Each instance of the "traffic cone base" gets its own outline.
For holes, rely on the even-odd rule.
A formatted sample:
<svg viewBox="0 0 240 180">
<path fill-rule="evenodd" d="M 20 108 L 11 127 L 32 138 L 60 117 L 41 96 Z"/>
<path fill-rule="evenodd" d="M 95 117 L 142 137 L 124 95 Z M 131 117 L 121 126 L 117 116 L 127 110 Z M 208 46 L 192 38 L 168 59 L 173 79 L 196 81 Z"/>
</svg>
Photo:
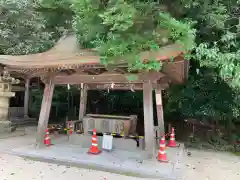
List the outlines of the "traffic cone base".
<svg viewBox="0 0 240 180">
<path fill-rule="evenodd" d="M 90 148 L 88 152 L 88 154 L 92 154 L 96 155 L 101 153 L 101 152 L 98 147 L 98 143 L 97 145 L 98 141 L 97 143 L 96 129 L 94 129 L 93 132 L 92 139 L 92 143 Z"/>
<path fill-rule="evenodd" d="M 167 146 L 170 147 L 178 147 L 178 146 L 175 141 L 176 140 L 170 140 Z"/>
<path fill-rule="evenodd" d="M 158 157 L 157 158 L 159 162 L 167 163 L 168 162 L 165 150 L 166 148 L 165 141 L 165 137 L 163 136 L 160 141 L 160 148 L 158 152 Z"/>
<path fill-rule="evenodd" d="M 44 144 L 47 146 L 53 145 L 51 142 L 50 137 L 46 137 L 44 140 Z"/>
<path fill-rule="evenodd" d="M 97 155 L 101 153 L 101 151 L 97 148 L 99 147 L 93 146 L 92 145 L 88 152 L 88 154 L 90 154 Z"/>
<path fill-rule="evenodd" d="M 52 145 L 51 140 L 50 138 L 48 129 L 47 128 L 45 132 L 44 143 L 47 147 L 48 146 Z"/>
<path fill-rule="evenodd" d="M 158 154 L 158 161 L 160 162 L 167 163 L 168 162 L 165 151 L 159 151 Z"/>
</svg>

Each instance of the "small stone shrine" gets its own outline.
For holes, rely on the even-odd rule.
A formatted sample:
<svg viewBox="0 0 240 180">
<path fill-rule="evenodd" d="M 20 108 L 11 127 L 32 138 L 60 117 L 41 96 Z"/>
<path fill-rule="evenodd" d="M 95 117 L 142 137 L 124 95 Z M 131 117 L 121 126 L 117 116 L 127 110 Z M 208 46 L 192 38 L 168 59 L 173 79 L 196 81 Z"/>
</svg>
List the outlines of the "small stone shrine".
<svg viewBox="0 0 240 180">
<path fill-rule="evenodd" d="M 10 76 L 10 75 L 6 68 L 5 67 L 0 77 L 0 133 L 6 133 L 10 132 L 15 128 L 11 127 L 11 121 L 8 120 L 9 101 L 10 98 L 15 96 L 15 94 L 16 93 L 12 92 L 12 86 L 13 84 L 17 84 L 21 81 L 19 80 L 14 78 Z"/>
</svg>

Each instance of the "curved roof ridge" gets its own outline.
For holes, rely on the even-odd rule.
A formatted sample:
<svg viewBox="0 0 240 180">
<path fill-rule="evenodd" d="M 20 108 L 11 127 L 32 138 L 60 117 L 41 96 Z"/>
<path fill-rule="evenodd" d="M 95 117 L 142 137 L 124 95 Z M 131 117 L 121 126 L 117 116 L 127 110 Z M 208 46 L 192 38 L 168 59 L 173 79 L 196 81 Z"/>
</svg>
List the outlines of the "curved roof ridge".
<svg viewBox="0 0 240 180">
<path fill-rule="evenodd" d="M 28 68 L 52 68 L 66 65 L 70 67 L 72 65 L 96 64 L 100 64 L 100 57 L 97 52 L 92 49 L 81 49 L 77 41 L 76 33 L 75 35 L 67 35 L 60 38 L 57 42 L 54 47 L 44 52 L 35 54 L 21 55 L 18 56 L 14 55 L 0 55 L 0 64 L 17 68 L 27 69 Z M 172 57 L 176 57 L 183 53 L 183 48 L 178 44 L 173 44 L 162 47 L 157 51 L 145 51 L 139 54 L 143 60 L 154 58 L 159 61 L 167 60 Z M 127 61 L 121 60 L 122 63 L 127 63 Z"/>
</svg>

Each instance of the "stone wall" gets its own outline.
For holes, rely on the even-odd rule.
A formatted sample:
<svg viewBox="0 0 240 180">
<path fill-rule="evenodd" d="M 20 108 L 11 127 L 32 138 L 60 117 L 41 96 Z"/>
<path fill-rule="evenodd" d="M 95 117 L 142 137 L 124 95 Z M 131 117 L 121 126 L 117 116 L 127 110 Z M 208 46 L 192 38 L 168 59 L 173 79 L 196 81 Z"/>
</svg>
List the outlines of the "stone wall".
<svg viewBox="0 0 240 180">
<path fill-rule="evenodd" d="M 9 119 L 16 118 L 24 118 L 24 107 L 9 107 L 8 115 Z"/>
</svg>

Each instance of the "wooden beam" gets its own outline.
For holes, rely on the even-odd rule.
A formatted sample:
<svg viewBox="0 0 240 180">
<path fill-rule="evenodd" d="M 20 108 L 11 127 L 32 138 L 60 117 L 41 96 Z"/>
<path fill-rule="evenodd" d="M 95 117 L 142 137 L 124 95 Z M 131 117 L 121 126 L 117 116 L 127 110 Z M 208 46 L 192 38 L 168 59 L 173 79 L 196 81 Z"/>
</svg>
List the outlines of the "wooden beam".
<svg viewBox="0 0 240 180">
<path fill-rule="evenodd" d="M 110 76 L 108 75 L 114 75 L 112 74 L 117 75 L 124 75 L 121 73 L 117 72 L 112 69 L 113 70 L 108 70 L 103 72 L 102 74 L 101 72 L 101 76 L 106 76 L 104 75 L 108 76 L 106 75 Z"/>
<path fill-rule="evenodd" d="M 102 72 L 98 69 L 87 69 L 83 71 L 89 73 L 87 74 L 97 75 L 101 73 Z"/>
<path fill-rule="evenodd" d="M 107 67 L 106 71 L 109 75 L 109 73 L 116 74 L 124 74 L 128 73 L 127 68 L 125 67 Z"/>
<path fill-rule="evenodd" d="M 14 69 L 8 68 L 9 73 L 10 71 L 11 76 L 15 77 L 16 78 L 20 78 L 24 79 L 28 76 L 26 74 L 22 73 L 23 72 L 17 69 Z"/>
<path fill-rule="evenodd" d="M 91 90 L 99 90 L 101 89 L 108 90 L 108 89 L 113 91 L 116 90 L 129 90 L 133 91 L 138 90 L 142 90 L 142 84 L 133 84 L 127 83 L 113 84 L 113 88 L 112 89 L 112 84 L 108 83 L 104 83 L 100 84 L 88 84 L 88 89 Z"/>
<path fill-rule="evenodd" d="M 14 92 L 25 91 L 25 87 L 13 85 L 12 88 L 13 93 Z"/>
<path fill-rule="evenodd" d="M 160 128 L 159 130 L 158 137 L 160 137 L 164 135 L 165 134 L 164 121 L 163 111 L 162 98 L 162 90 L 160 88 L 156 88 L 158 89 L 155 89 L 156 105 L 157 116 L 158 122 L 158 127 Z"/>
<path fill-rule="evenodd" d="M 43 146 L 45 130 L 46 130 L 48 123 L 50 112 L 52 100 L 54 88 L 54 84 L 50 80 L 47 85 L 46 83 L 45 85 L 44 92 L 41 107 L 38 124 L 37 137 L 36 141 L 37 143 L 36 145 L 39 147 Z"/>
<path fill-rule="evenodd" d="M 93 83 L 102 83 L 100 82 L 110 83 L 114 82 L 115 83 L 127 83 L 129 82 L 142 83 L 145 81 L 149 81 L 155 82 L 166 75 L 160 72 L 146 72 L 148 73 L 130 74 L 131 73 L 125 74 L 109 74 L 89 75 L 80 75 L 76 74 L 68 76 L 58 76 L 54 77 L 53 82 L 55 84 L 73 84 L 88 83 L 86 84 Z M 131 77 L 133 77 L 133 79 L 132 81 Z M 134 79 L 135 78 L 136 76 L 136 79 Z"/>
<path fill-rule="evenodd" d="M 32 72 L 27 75 L 32 78 L 35 77 L 39 77 L 45 74 L 46 72 L 46 70 L 41 69 L 37 69 Z"/>
<path fill-rule="evenodd" d="M 54 77 L 62 73 L 64 73 L 64 76 L 69 76 L 67 72 L 61 72 L 61 70 L 56 69 L 54 70 L 47 70 L 47 71 L 46 73 L 41 75 L 40 78 L 41 81 L 45 84 L 49 84 L 49 81 L 54 84 L 52 80 L 53 78 Z"/>
<path fill-rule="evenodd" d="M 188 79 L 190 64 L 190 60 L 184 60 L 184 80 L 187 80 Z"/>
<path fill-rule="evenodd" d="M 121 72 L 120 73 L 124 74 L 128 71 L 122 68 L 115 68 L 117 69 L 113 69 L 117 72 Z"/>
<path fill-rule="evenodd" d="M 130 90 L 128 91 L 142 90 L 143 88 L 143 84 L 141 83 L 115 83 L 112 89 L 112 84 L 110 83 L 101 83 L 97 84 L 88 84 L 88 89 L 91 90 L 101 90 L 99 89 L 107 90 L 109 89 L 110 91 L 119 90 Z M 161 89 L 165 89 L 170 85 L 166 84 L 159 84 L 153 83 L 153 89 L 157 89 L 155 88 Z"/>
<path fill-rule="evenodd" d="M 25 87 L 24 102 L 24 117 L 27 118 L 28 118 L 28 114 L 29 104 L 29 93 L 30 79 L 27 78 L 25 81 Z"/>
<path fill-rule="evenodd" d="M 151 158 L 155 157 L 155 144 L 154 127 L 153 110 L 152 91 L 152 83 L 149 82 L 148 84 L 147 82 L 143 84 L 143 91 L 144 115 L 144 122 L 145 140 L 145 147 L 147 151 L 149 158 Z"/>
</svg>

